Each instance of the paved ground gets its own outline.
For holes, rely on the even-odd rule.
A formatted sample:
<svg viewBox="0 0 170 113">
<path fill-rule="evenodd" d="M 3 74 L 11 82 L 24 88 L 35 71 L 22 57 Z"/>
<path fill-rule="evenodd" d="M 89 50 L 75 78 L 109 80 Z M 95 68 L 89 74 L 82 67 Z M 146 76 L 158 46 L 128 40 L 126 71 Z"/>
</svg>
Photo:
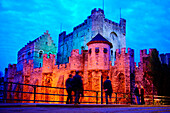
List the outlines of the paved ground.
<svg viewBox="0 0 170 113">
<path fill-rule="evenodd" d="M 0 104 L 0 113 L 161 113 L 170 113 L 170 106 L 145 106 L 127 105 L 80 105 L 76 106 L 72 105 L 65 105 L 47 104 L 4 104 Z"/>
</svg>

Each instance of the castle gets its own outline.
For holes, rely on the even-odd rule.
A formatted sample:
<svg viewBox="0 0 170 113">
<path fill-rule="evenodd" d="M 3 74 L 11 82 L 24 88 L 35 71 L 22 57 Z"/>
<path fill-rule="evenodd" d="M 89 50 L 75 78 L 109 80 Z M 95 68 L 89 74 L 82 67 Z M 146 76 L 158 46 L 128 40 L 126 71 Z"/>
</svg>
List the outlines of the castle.
<svg viewBox="0 0 170 113">
<path fill-rule="evenodd" d="M 59 33 L 58 54 L 57 49 L 50 35 L 47 30 L 42 36 L 30 42 L 18 52 L 18 60 L 17 64 L 10 65 L 5 70 L 5 79 L 9 82 L 16 82 L 28 84 L 57 87 L 65 87 L 65 82 L 69 74 L 74 72 L 78 70 L 84 74 L 82 76 L 83 80 L 84 90 L 90 90 L 101 91 L 103 83 L 107 76 L 109 76 L 112 83 L 113 92 L 129 93 L 133 94 L 135 82 L 136 83 L 144 86 L 146 94 L 153 94 L 153 84 L 148 74 L 148 70 L 149 70 L 147 66 L 149 61 L 148 59 L 153 49 L 150 49 L 148 55 L 146 50 L 140 50 L 140 61 L 137 67 L 134 58 L 134 50 L 130 48 L 126 49 L 126 43 L 125 39 L 126 31 L 126 20 L 121 18 L 119 24 L 105 18 L 104 11 L 101 9 L 95 9 L 91 11 L 91 16 L 81 24 L 79 26 L 75 27 L 73 32 L 67 35 L 65 31 L 60 34 Z M 66 97 L 62 98 L 42 95 L 35 98 L 42 100 L 66 100 Z M 43 93 L 58 93 L 63 91 L 53 89 L 37 88 L 36 92 Z M 14 98 L 31 99 L 34 97 L 30 95 L 25 94 L 21 95 L 15 95 Z M 33 88 L 28 86 L 23 86 L 18 88 L 18 90 L 29 92 L 33 91 Z M 16 87 L 9 85 L 8 89 L 13 89 Z M 12 95 L 9 93 L 8 98 Z M 87 99 L 82 100 L 87 102 Z"/>
</svg>

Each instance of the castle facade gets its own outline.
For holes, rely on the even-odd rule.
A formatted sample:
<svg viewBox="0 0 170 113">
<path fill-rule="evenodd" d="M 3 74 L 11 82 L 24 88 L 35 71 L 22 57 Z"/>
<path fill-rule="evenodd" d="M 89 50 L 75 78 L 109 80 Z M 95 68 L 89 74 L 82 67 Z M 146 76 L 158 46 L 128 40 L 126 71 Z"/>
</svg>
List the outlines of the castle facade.
<svg viewBox="0 0 170 113">
<path fill-rule="evenodd" d="M 38 38 L 31 42 L 30 42 L 18 52 L 18 63 L 13 65 L 9 64 L 8 68 L 6 68 L 5 77 L 6 81 L 20 83 L 36 85 L 56 87 L 60 87 L 65 88 L 65 82 L 71 72 L 73 74 L 77 70 L 83 73 L 82 76 L 83 80 L 84 90 L 103 91 L 103 83 L 106 79 L 107 76 L 109 76 L 112 82 L 113 92 L 119 92 L 124 93 L 133 94 L 135 83 L 144 86 L 145 90 L 145 94 L 153 94 L 153 84 L 148 73 L 149 69 L 147 66 L 149 62 L 149 56 L 151 55 L 152 49 L 150 49 L 148 55 L 146 50 L 140 50 L 140 61 L 137 67 L 134 58 L 134 50 L 130 48 L 126 49 L 126 40 L 125 42 L 126 29 L 125 31 L 126 22 L 124 19 L 120 19 L 120 23 L 115 23 L 105 18 L 103 10 L 99 9 L 98 10 L 94 9 L 88 19 L 84 21 L 84 23 L 74 28 L 73 32 L 67 35 L 66 36 L 66 32 L 59 34 L 58 53 L 56 51 L 56 47 L 48 31 Z M 35 98 L 38 100 L 63 101 L 66 100 L 66 97 L 59 97 L 44 95 L 40 95 Z M 66 91 L 62 90 L 41 88 L 39 87 L 35 92 L 42 93 L 52 93 L 59 94 L 63 93 L 66 94 Z M 8 89 L 19 90 L 26 92 L 31 92 L 34 90 L 33 87 L 25 86 L 14 86 L 9 85 Z M 22 94 L 16 94 L 8 93 L 8 98 L 11 98 L 12 94 L 14 98 L 29 99 L 33 99 L 33 95 Z M 84 98 L 81 102 L 86 102 L 92 99 L 90 98 Z M 85 92 L 85 95 L 90 95 L 94 96 L 96 94 Z M 121 99 L 117 101 L 123 101 L 128 102 L 128 99 Z"/>
</svg>

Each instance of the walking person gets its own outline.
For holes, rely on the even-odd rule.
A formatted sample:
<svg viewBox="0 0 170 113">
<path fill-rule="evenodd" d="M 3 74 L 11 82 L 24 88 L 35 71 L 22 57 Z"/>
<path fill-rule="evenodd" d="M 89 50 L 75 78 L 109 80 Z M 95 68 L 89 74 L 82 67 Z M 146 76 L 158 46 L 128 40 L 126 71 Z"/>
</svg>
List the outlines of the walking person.
<svg viewBox="0 0 170 113">
<path fill-rule="evenodd" d="M 139 91 L 138 86 L 137 84 L 134 91 L 135 97 L 136 95 L 137 104 L 139 105 L 140 104 Z"/>
<path fill-rule="evenodd" d="M 141 96 L 140 94 L 141 98 L 141 105 L 145 104 L 144 97 L 144 89 L 142 85 L 141 88 Z"/>
<path fill-rule="evenodd" d="M 76 71 L 76 74 L 73 78 L 73 89 L 75 96 L 75 104 L 79 104 L 80 93 L 82 90 L 82 86 L 83 86 L 82 82 L 82 78 L 79 74 L 78 76 L 79 72 L 80 71 Z"/>
<path fill-rule="evenodd" d="M 66 104 L 71 104 L 72 102 L 72 84 L 73 86 L 72 81 L 72 74 L 70 74 L 68 79 L 66 81 L 66 88 L 68 95 L 67 99 Z"/>
<path fill-rule="evenodd" d="M 111 82 L 109 79 L 109 76 L 107 76 L 107 78 L 104 83 L 104 88 L 105 94 L 106 104 L 108 104 L 108 95 L 110 99 L 110 103 L 111 101 L 111 96 L 113 92 Z"/>
</svg>

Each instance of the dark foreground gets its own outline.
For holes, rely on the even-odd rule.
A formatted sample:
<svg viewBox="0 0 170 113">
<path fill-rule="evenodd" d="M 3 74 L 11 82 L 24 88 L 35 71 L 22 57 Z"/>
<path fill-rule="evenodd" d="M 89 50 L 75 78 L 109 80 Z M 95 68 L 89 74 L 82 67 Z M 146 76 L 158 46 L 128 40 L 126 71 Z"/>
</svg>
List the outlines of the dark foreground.
<svg viewBox="0 0 170 113">
<path fill-rule="evenodd" d="M 145 105 L 146 106 L 140 105 L 104 105 L 69 105 L 65 105 L 59 104 L 61 105 L 49 104 L 0 104 L 0 113 L 161 113 L 170 113 L 170 105 L 168 106 L 165 105 L 161 106 L 157 106 L 149 105 L 151 106 Z"/>
</svg>

